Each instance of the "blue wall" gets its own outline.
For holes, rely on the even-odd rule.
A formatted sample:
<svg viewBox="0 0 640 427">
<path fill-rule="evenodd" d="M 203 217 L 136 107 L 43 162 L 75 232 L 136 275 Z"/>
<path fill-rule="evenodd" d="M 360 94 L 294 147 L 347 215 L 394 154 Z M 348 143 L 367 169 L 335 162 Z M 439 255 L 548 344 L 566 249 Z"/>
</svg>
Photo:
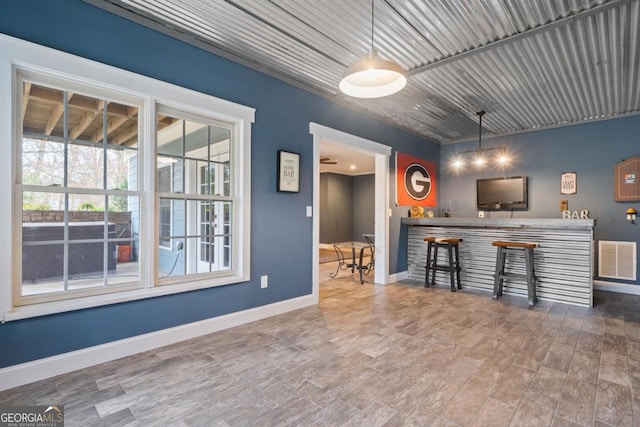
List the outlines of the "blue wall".
<svg viewBox="0 0 640 427">
<path fill-rule="evenodd" d="M 341 106 L 287 84 L 101 10 L 78 0 L 52 1 L 44 0 L 0 1 L 0 33 L 16 37 L 255 108 L 256 120 L 253 126 L 252 166 L 251 282 L 12 322 L 0 325 L 0 342 L 12 351 L 0 351 L 0 368 L 82 348 L 308 294 L 312 292 L 312 220 L 305 217 L 305 206 L 312 204 L 312 138 L 309 132 L 309 122 L 315 122 L 391 146 L 395 149 L 433 161 L 439 160 L 440 147 L 430 142 L 377 121 L 352 109 Z M 301 153 L 301 191 L 296 194 L 276 193 L 276 153 L 278 148 Z M 406 253 L 400 232 L 400 215 L 406 215 L 406 207 L 393 208 L 390 230 L 390 273 L 406 270 Z M 268 289 L 260 290 L 259 277 L 262 273 L 270 276 Z"/>
<path fill-rule="evenodd" d="M 462 173 L 455 173 L 448 167 L 456 152 L 477 148 L 477 142 L 442 146 L 440 164 L 441 170 L 440 205 L 444 208 L 450 204 L 455 216 L 477 217 L 475 179 L 491 177 L 525 175 L 529 177 L 529 209 L 525 211 L 503 212 L 490 212 L 491 218 L 510 217 L 561 218 L 560 199 L 568 200 L 570 210 L 589 210 L 591 218 L 596 219 L 595 241 L 601 240 L 638 241 L 640 236 L 640 226 L 627 222 L 625 215 L 626 208 L 633 207 L 640 212 L 640 203 L 626 203 L 614 202 L 614 164 L 627 158 L 640 155 L 640 145 L 637 140 L 640 133 L 640 116 L 629 117 L 491 139 L 483 139 L 483 148 L 494 146 L 506 146 L 514 158 L 513 164 L 502 171 L 488 168 L 483 172 L 473 171 Z M 577 195 L 560 195 L 560 175 L 564 172 L 577 172 Z M 640 284 L 640 281 L 618 281 L 622 283 Z M 490 121 L 490 114 L 485 118 Z"/>
</svg>

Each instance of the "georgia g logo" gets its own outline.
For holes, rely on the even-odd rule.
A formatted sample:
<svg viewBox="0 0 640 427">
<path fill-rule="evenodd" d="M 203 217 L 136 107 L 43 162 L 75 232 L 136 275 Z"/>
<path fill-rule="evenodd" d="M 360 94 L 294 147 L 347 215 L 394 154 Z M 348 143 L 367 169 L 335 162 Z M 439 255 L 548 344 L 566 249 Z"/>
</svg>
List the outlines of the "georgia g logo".
<svg viewBox="0 0 640 427">
<path fill-rule="evenodd" d="M 423 200 L 428 197 L 432 189 L 431 178 L 426 168 L 420 164 L 414 163 L 406 168 L 403 179 L 406 192 L 415 200 Z"/>
</svg>

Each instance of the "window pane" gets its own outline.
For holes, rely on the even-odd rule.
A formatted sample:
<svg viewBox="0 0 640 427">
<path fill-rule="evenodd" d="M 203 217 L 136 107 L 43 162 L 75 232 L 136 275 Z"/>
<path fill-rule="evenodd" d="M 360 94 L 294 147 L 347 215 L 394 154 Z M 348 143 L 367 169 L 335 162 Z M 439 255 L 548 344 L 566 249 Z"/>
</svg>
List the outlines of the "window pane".
<svg viewBox="0 0 640 427">
<path fill-rule="evenodd" d="M 169 199 L 164 198 L 160 198 L 159 203 L 159 243 L 161 247 L 166 248 L 170 248 L 172 232 L 172 224 L 173 209 L 172 207 L 173 201 Z"/>
<path fill-rule="evenodd" d="M 74 187 L 100 189 L 104 188 L 104 151 L 102 146 L 86 146 L 71 142 L 68 148 L 68 162 L 67 187 Z"/>
<path fill-rule="evenodd" d="M 157 184 L 158 192 L 167 193 L 171 191 L 172 176 L 171 171 L 171 164 L 163 165 L 158 167 Z"/>
<path fill-rule="evenodd" d="M 64 244 L 50 244 L 45 242 L 49 240 L 56 240 L 56 230 L 51 230 L 44 226 L 31 225 L 23 227 L 22 260 L 22 295 L 28 295 L 51 292 L 56 292 L 64 290 L 64 285 L 62 282 L 64 274 Z"/>
<path fill-rule="evenodd" d="M 64 165 L 64 144 L 58 141 L 45 140 L 39 139 L 25 138 L 22 145 L 22 183 L 28 185 L 58 186 L 62 186 L 64 182 L 64 168 L 59 166 Z"/>
<path fill-rule="evenodd" d="M 163 114 L 158 114 L 157 119 L 157 152 L 158 156 L 180 158 L 184 157 L 183 137 L 184 135 L 184 121 L 174 117 L 167 116 Z"/>
<path fill-rule="evenodd" d="M 159 207 L 160 211 L 159 213 L 160 231 L 160 245 L 164 247 L 170 247 L 171 227 L 171 200 L 161 199 Z"/>
<path fill-rule="evenodd" d="M 205 160 L 209 158 L 209 135 L 208 131 L 209 129 L 206 125 L 190 121 L 184 121 L 184 126 L 185 156 L 196 159 L 203 159 Z"/>
<path fill-rule="evenodd" d="M 35 211 L 38 218 L 38 222 L 44 221 L 40 218 L 44 215 L 43 211 L 54 210 L 60 210 L 60 216 L 55 218 L 48 218 L 47 221 L 62 221 L 63 217 L 62 215 L 65 204 L 65 197 L 63 193 L 45 192 L 34 192 L 26 191 L 22 193 L 23 217 L 25 216 L 24 211 Z"/>
<path fill-rule="evenodd" d="M 98 221 L 104 224 L 105 220 L 104 205 L 105 207 L 105 196 L 102 194 L 85 194 L 71 193 L 67 195 L 69 202 L 68 206 L 70 222 L 83 221 Z"/>
<path fill-rule="evenodd" d="M 69 281 L 68 286 L 69 290 L 100 286 L 104 286 L 105 246 L 105 241 L 98 242 L 74 243 L 69 243 L 68 269 Z M 115 243 L 107 244 L 107 262 L 109 270 L 115 270 Z"/>
<path fill-rule="evenodd" d="M 231 222 L 232 206 L 231 202 L 224 202 L 223 237 L 223 259 L 222 268 L 228 269 L 231 268 L 231 241 L 232 243 L 231 234 Z"/>
<path fill-rule="evenodd" d="M 227 161 L 224 165 L 223 186 L 223 195 L 226 196 L 230 196 L 230 171 L 231 167 L 229 162 L 227 159 Z"/>
<path fill-rule="evenodd" d="M 25 229 L 23 242 L 22 279 L 22 292 L 23 296 L 100 286 L 104 286 L 104 242 L 96 242 L 57 244 L 50 244 L 38 239 L 56 239 L 61 231 L 59 227 L 46 225 L 38 227 L 31 226 L 29 231 Z M 107 259 L 109 270 L 115 270 L 115 257 L 109 255 Z M 115 244 L 109 244 L 108 249 L 115 252 Z"/>
<path fill-rule="evenodd" d="M 107 144 L 112 147 L 127 148 L 135 151 L 138 147 L 138 125 L 139 121 L 138 117 L 139 111 L 137 107 L 116 102 L 109 101 L 108 105 L 107 122 Z M 94 131 L 91 140 L 104 140 L 104 126 Z"/>
<path fill-rule="evenodd" d="M 115 250 L 113 257 L 115 261 L 115 267 L 109 265 L 107 285 L 123 284 L 134 282 L 138 282 L 140 277 L 138 260 L 140 247 L 136 224 L 139 217 L 138 206 L 139 208 L 139 197 L 126 197 L 117 195 L 115 196 L 109 196 L 109 209 L 107 213 L 107 217 L 109 226 L 114 228 L 114 232 L 109 234 L 109 250 Z M 108 261 L 112 262 L 111 254 Z"/>
<path fill-rule="evenodd" d="M 168 250 L 161 250 L 159 254 L 158 272 L 159 278 L 183 276 L 185 275 L 185 238 L 169 239 Z"/>
<path fill-rule="evenodd" d="M 107 189 L 114 189 L 134 191 L 138 190 L 137 150 L 122 148 L 117 149 L 107 149 Z"/>
<path fill-rule="evenodd" d="M 207 169 L 210 165 L 207 161 L 192 159 L 187 159 L 185 162 L 185 193 L 191 195 L 196 194 L 200 194 L 204 195 L 208 194 L 209 189 L 212 184 Z"/>
</svg>

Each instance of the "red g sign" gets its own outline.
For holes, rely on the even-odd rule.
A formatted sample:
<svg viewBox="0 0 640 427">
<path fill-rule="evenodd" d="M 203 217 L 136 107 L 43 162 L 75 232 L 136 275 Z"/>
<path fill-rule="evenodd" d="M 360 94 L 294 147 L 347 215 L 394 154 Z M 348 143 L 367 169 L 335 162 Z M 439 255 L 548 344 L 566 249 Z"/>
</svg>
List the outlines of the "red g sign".
<svg viewBox="0 0 640 427">
<path fill-rule="evenodd" d="M 435 164 L 412 156 L 400 153 L 396 153 L 397 205 L 404 206 L 436 206 L 436 185 Z"/>
</svg>

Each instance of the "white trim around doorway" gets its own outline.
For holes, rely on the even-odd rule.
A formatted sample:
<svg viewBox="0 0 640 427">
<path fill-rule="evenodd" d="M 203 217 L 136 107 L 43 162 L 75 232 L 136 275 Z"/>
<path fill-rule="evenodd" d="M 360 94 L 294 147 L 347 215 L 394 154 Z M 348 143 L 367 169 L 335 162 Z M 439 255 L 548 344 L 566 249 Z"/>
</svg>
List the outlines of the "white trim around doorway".
<svg viewBox="0 0 640 427">
<path fill-rule="evenodd" d="M 376 267 L 374 271 L 374 283 L 379 284 L 389 284 L 389 258 L 388 254 L 389 242 L 389 160 L 392 150 L 389 146 L 315 123 L 311 122 L 309 128 L 313 138 L 313 205 L 312 209 L 313 223 L 313 236 L 312 240 L 313 250 L 312 270 L 313 294 L 315 300 L 319 302 L 319 255 L 316 249 L 319 245 L 320 160 L 320 140 L 326 140 L 345 145 L 355 149 L 360 150 L 375 157 L 375 227 L 374 231 L 375 237 Z"/>
</svg>

